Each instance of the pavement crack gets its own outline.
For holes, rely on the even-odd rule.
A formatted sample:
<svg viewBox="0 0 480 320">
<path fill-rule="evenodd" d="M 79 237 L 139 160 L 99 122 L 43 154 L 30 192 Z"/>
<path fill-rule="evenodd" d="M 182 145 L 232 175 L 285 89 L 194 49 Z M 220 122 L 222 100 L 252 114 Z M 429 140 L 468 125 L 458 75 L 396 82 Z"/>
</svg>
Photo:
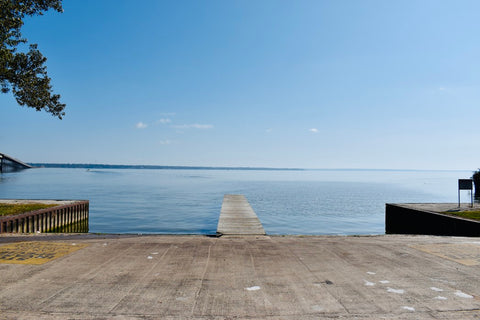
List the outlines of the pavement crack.
<svg viewBox="0 0 480 320">
<path fill-rule="evenodd" d="M 208 269 L 211 255 L 211 249 L 213 245 L 216 245 L 216 240 L 214 243 L 209 245 L 208 249 L 207 260 L 205 264 L 205 268 L 204 268 L 200 282 L 200 285 L 196 293 L 195 292 L 194 302 L 192 307 L 191 314 L 193 317 L 197 304 L 198 298 L 200 295 L 201 290 L 202 290 L 205 279 L 206 274 Z"/>
<path fill-rule="evenodd" d="M 329 294 L 331 298 L 338 302 L 343 309 L 344 309 L 346 313 L 350 313 L 350 310 L 345 306 L 343 302 L 332 294 L 328 287 L 333 284 L 333 282 L 329 280 L 324 280 L 322 281 L 311 269 L 304 261 L 305 260 L 301 258 L 288 246 L 286 246 L 286 247 L 290 253 L 294 256 L 299 263 L 304 266 L 305 269 L 317 280 L 316 283 L 318 283 L 327 284 L 323 286 L 328 294 Z"/>
<path fill-rule="evenodd" d="M 131 292 L 138 287 L 143 282 L 141 281 L 137 281 L 135 285 L 132 286 L 114 306 L 109 309 L 108 313 L 112 313 L 114 309 L 118 307 L 127 297 L 129 297 Z M 140 280 L 144 280 L 147 276 L 149 276 L 152 271 L 158 264 L 162 262 L 163 258 L 166 256 L 169 251 L 173 246 L 174 245 L 170 245 L 163 253 L 156 261 L 144 275 Z"/>
<path fill-rule="evenodd" d="M 84 275 L 81 276 L 68 285 L 61 289 L 55 292 L 55 293 L 41 301 L 40 305 L 44 306 L 54 299 L 59 296 L 63 293 L 74 287 L 79 283 L 84 280 L 90 280 L 94 278 L 98 273 L 102 269 L 120 256 L 125 254 L 125 253 L 133 250 L 131 246 L 125 249 L 119 254 L 117 254 L 109 258 L 99 265 L 89 271 Z"/>
<path fill-rule="evenodd" d="M 255 279 L 259 279 L 256 267 L 255 266 L 255 259 L 253 255 L 252 251 L 249 244 L 247 247 L 250 257 L 252 267 L 255 278 Z M 270 308 L 272 308 L 273 304 L 271 302 L 268 298 L 267 294 L 266 294 L 265 290 L 262 290 L 262 294 L 264 299 L 264 306 L 266 310 L 268 309 L 267 306 Z M 256 242 L 253 242 L 252 245 L 253 247 L 254 243 Z"/>
</svg>

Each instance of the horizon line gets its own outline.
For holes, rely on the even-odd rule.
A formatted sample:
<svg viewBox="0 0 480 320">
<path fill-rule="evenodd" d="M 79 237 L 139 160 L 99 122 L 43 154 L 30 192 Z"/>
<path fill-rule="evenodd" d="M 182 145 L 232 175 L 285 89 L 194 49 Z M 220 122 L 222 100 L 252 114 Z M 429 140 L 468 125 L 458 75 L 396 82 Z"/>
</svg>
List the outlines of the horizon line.
<svg viewBox="0 0 480 320">
<path fill-rule="evenodd" d="M 36 168 L 82 168 L 89 169 L 93 168 L 114 169 L 164 169 L 179 170 L 183 169 L 188 170 L 188 169 L 221 170 L 267 170 L 290 171 L 371 171 L 450 171 L 470 171 L 465 169 L 403 169 L 381 168 L 309 168 L 287 167 L 266 167 L 262 166 L 258 167 L 254 166 L 206 166 L 184 165 L 163 165 L 129 164 L 108 164 L 104 163 L 100 164 L 96 163 L 68 163 L 28 162 L 28 164 Z"/>
</svg>

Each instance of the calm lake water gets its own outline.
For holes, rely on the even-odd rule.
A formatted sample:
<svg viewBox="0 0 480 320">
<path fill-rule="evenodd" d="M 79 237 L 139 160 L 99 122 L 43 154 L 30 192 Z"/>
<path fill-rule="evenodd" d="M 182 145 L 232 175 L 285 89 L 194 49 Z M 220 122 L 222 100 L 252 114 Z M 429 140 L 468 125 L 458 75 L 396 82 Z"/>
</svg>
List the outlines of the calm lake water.
<svg viewBox="0 0 480 320">
<path fill-rule="evenodd" d="M 470 178 L 472 171 L 394 171 L 372 170 L 314 170 L 292 171 L 248 170 L 202 170 L 132 169 L 51 169 L 44 168 L 24 170 L 20 172 L 0 174 L 0 199 L 90 199 L 90 232 L 109 233 L 215 234 L 224 194 L 244 194 L 262 222 L 267 234 L 384 234 L 384 226 L 385 203 L 420 202 L 457 202 L 457 182 L 459 178 Z M 462 192 L 462 202 L 470 202 L 468 192 Z"/>
</svg>

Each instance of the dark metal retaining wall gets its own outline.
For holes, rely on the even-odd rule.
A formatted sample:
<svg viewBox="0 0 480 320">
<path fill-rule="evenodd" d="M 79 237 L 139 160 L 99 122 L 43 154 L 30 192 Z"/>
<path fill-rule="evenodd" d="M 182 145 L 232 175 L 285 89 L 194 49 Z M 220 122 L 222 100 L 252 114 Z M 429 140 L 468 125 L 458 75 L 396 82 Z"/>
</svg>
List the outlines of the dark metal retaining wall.
<svg viewBox="0 0 480 320">
<path fill-rule="evenodd" d="M 404 207 L 400 205 L 390 204 L 386 204 L 385 224 L 386 228 L 386 234 L 415 234 L 430 235 L 457 236 L 480 237 L 480 222 L 446 215 L 433 212 L 413 209 Z"/>
<path fill-rule="evenodd" d="M 83 200 L 72 203 L 29 212 L 22 214 L 12 216 L 0 217 L 0 233 L 24 233 L 47 232 L 51 232 L 61 228 L 63 232 L 88 232 L 89 204 L 89 200 Z"/>
</svg>

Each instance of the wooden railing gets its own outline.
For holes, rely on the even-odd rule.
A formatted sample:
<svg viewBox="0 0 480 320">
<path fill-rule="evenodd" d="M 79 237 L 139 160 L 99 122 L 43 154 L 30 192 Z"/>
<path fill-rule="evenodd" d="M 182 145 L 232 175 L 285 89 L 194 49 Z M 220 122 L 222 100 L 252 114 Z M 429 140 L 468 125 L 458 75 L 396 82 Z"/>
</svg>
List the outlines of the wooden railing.
<svg viewBox="0 0 480 320">
<path fill-rule="evenodd" d="M 10 216 L 0 217 L 0 233 L 15 233 L 58 232 L 88 232 L 89 204 L 88 199 L 67 204 Z"/>
</svg>

